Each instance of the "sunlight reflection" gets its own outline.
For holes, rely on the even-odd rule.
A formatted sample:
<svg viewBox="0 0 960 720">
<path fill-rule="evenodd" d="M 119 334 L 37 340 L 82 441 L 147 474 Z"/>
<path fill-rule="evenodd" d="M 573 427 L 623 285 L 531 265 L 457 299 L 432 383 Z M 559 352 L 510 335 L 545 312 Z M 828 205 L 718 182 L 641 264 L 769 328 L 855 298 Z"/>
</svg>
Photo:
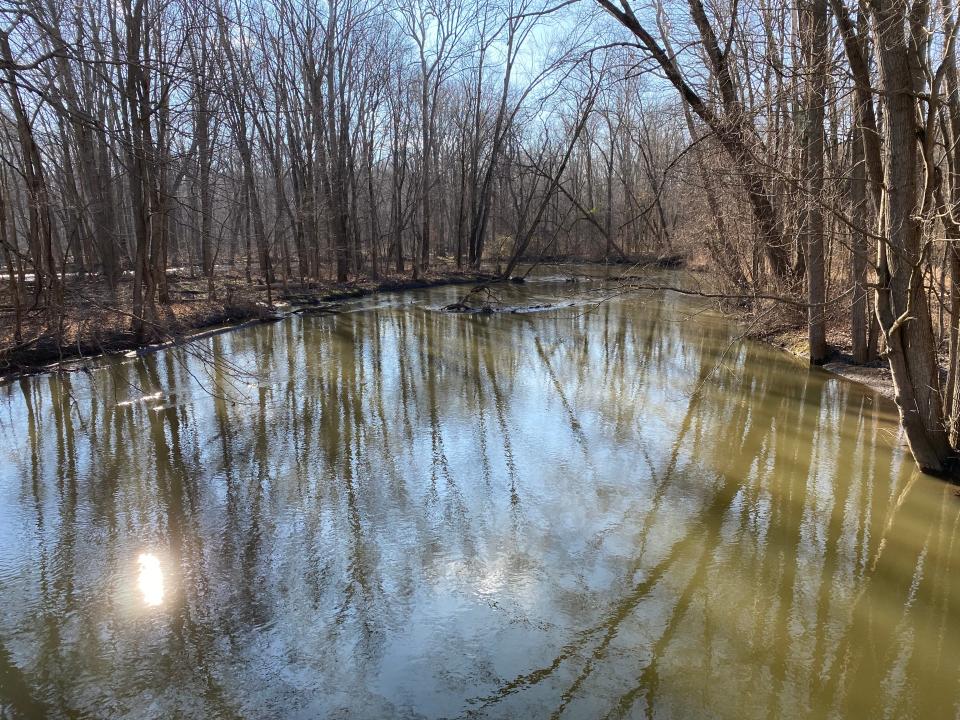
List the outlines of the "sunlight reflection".
<svg viewBox="0 0 960 720">
<path fill-rule="evenodd" d="M 138 586 L 143 596 L 145 604 L 149 606 L 158 606 L 163 602 L 164 594 L 164 583 L 163 574 L 158 557 L 151 553 L 142 553 L 138 558 L 139 571 Z"/>
</svg>

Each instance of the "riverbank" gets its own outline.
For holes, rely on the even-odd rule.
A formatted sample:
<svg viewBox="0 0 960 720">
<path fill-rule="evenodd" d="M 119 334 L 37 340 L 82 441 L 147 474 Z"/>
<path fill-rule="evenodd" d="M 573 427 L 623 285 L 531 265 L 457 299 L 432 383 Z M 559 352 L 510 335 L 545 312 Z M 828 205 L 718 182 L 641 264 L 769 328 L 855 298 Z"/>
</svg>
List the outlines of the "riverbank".
<svg viewBox="0 0 960 720">
<path fill-rule="evenodd" d="M 835 375 L 863 384 L 892 401 L 895 396 L 895 390 L 888 364 L 882 359 L 866 365 L 855 363 L 852 354 L 852 339 L 844 318 L 829 318 L 827 324 L 827 341 L 829 353 L 827 361 L 818 367 Z M 786 319 L 774 324 L 758 322 L 753 317 L 739 318 L 748 325 L 746 337 L 776 346 L 804 360 L 809 358 L 809 348 L 805 318 L 793 318 L 792 312 Z"/>
<path fill-rule="evenodd" d="M 680 288 L 662 287 L 716 301 L 720 313 L 744 327 L 741 337 L 777 347 L 805 361 L 809 360 L 809 349 L 806 310 L 800 305 L 776 299 L 772 296 L 743 298 L 751 302 L 739 302 L 736 295 L 728 295 L 716 289 L 713 277 L 705 266 L 687 262 L 687 276 L 694 279 L 690 287 Z M 895 390 L 888 364 L 882 358 L 865 365 L 854 362 L 849 317 L 841 307 L 835 305 L 827 310 L 826 324 L 828 353 L 827 361 L 819 366 L 827 372 L 864 385 L 892 401 L 895 397 Z M 625 275 L 618 279 L 629 288 L 654 289 L 655 285 L 634 286 L 631 281 L 641 278 L 631 275 Z M 947 359 L 941 356 L 941 365 Z"/>
<path fill-rule="evenodd" d="M 24 335 L 33 339 L 0 354 L 0 384 L 23 376 L 56 370 L 83 370 L 89 360 L 100 356 L 123 353 L 147 354 L 222 332 L 280 319 L 293 312 L 326 312 L 329 304 L 379 293 L 425 288 L 435 286 L 487 283 L 501 278 L 490 273 L 437 269 L 415 280 L 408 276 L 390 275 L 378 279 L 360 278 L 344 283 L 325 282 L 291 283 L 272 287 L 273 305 L 266 304 L 266 287 L 262 284 L 249 284 L 240 276 L 218 278 L 211 298 L 206 279 L 172 275 L 168 278 L 173 302 L 162 308 L 153 342 L 141 342 L 130 330 L 129 302 L 119 301 L 98 296 L 96 285 L 69 287 L 73 300 L 64 319 L 63 340 L 57 343 L 53 335 L 39 331 L 36 321 L 25 326 Z M 753 312 L 725 306 L 722 312 L 745 326 L 744 338 L 767 343 L 805 360 L 809 356 L 804 315 L 793 308 L 765 303 Z M 828 318 L 828 343 L 831 355 L 822 370 L 862 384 L 892 400 L 895 394 L 889 367 L 881 360 L 867 366 L 853 363 L 850 334 L 841 318 Z M 632 263 L 629 273 L 617 276 L 624 264 L 569 262 L 542 263 L 559 267 L 604 267 L 614 272 L 608 279 L 621 281 L 636 278 L 630 272 L 642 267 L 673 268 L 655 261 Z M 0 347 L 12 348 L 12 326 L 6 320 L 0 328 Z M 704 272 L 695 268 L 687 271 L 696 276 Z M 594 275 L 583 275 L 584 279 L 599 279 Z"/>
<path fill-rule="evenodd" d="M 170 303 L 157 305 L 157 317 L 150 327 L 150 339 L 138 338 L 132 331 L 132 283 L 127 276 L 114 297 L 107 294 L 97 277 L 70 275 L 66 288 L 63 315 L 56 318 L 57 327 L 52 329 L 47 315 L 40 307 L 22 312 L 20 340 L 15 337 L 15 313 L 7 284 L 0 282 L 0 383 L 31 374 L 63 368 L 70 370 L 83 369 L 87 360 L 98 356 L 127 352 L 145 353 L 195 340 L 216 332 L 279 319 L 290 312 L 321 305 L 378 293 L 447 285 L 487 283 L 501 279 L 499 272 L 465 272 L 438 260 L 439 264 L 416 279 L 404 274 L 385 274 L 375 279 L 363 276 L 344 283 L 325 281 L 274 283 L 270 289 L 271 301 L 267 302 L 267 288 L 259 278 L 251 282 L 239 268 L 219 268 L 212 287 L 206 278 L 187 274 L 183 268 L 167 272 Z M 567 260 L 557 265 L 631 268 L 674 268 L 684 265 L 684 257 L 650 255 L 625 259 L 612 263 Z M 542 259 L 532 264 L 534 268 L 548 263 Z"/>
<path fill-rule="evenodd" d="M 154 342 L 144 342 L 131 331 L 129 288 L 124 286 L 116 298 L 105 297 L 97 284 L 77 282 L 67 288 L 66 310 L 56 334 L 44 327 L 44 319 L 39 312 L 25 313 L 21 343 L 14 342 L 12 318 L 4 317 L 0 330 L 0 347 L 6 348 L 0 355 L 0 384 L 24 376 L 58 369 L 83 370 L 88 360 L 99 356 L 122 353 L 148 353 L 227 330 L 281 319 L 292 312 L 322 311 L 325 304 L 368 296 L 378 292 L 390 292 L 444 285 L 465 285 L 495 280 L 492 274 L 444 269 L 430 272 L 416 279 L 405 276 L 385 276 L 377 279 L 361 278 L 344 283 L 320 282 L 278 284 L 271 287 L 272 303 L 267 303 L 267 287 L 262 284 L 251 284 L 238 277 L 217 278 L 211 293 L 206 279 L 169 275 L 171 303 L 158 307 L 159 318 L 153 325 Z"/>
</svg>

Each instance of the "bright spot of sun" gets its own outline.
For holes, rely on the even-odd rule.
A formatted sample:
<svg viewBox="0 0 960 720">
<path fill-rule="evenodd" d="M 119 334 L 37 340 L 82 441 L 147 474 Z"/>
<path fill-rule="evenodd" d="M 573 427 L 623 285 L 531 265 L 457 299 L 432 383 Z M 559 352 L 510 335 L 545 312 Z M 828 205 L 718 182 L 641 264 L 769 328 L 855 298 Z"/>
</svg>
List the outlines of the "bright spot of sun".
<svg viewBox="0 0 960 720">
<path fill-rule="evenodd" d="M 158 606 L 163 602 L 164 594 L 164 580 L 160 562 L 157 556 L 151 553 L 142 553 L 138 558 L 139 571 L 138 580 L 138 587 L 143 596 L 145 604 L 149 606 Z"/>
</svg>

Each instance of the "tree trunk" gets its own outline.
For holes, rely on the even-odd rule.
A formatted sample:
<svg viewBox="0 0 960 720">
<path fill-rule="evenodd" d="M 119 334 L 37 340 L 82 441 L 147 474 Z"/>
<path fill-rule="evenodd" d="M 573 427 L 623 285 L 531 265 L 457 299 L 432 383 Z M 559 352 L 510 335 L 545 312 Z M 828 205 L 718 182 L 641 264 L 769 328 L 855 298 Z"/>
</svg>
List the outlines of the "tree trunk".
<svg viewBox="0 0 960 720">
<path fill-rule="evenodd" d="M 809 359 L 812 364 L 822 364 L 827 356 L 825 321 L 825 300 L 824 224 L 821 207 L 824 183 L 824 132 L 827 47 L 827 0 L 811 0 L 801 12 L 801 27 L 806 67 L 804 149 L 803 159 L 806 200 L 803 231 L 805 252 L 808 295 L 808 325 Z"/>
<path fill-rule="evenodd" d="M 939 369 L 936 359 L 934 337 L 926 292 L 923 285 L 921 265 L 925 251 L 922 242 L 920 221 L 921 195 L 918 179 L 920 170 L 917 138 L 920 131 L 917 102 L 920 91 L 911 61 L 911 48 L 904 34 L 904 6 L 889 0 L 873 0 L 872 7 L 881 80 L 886 101 L 884 117 L 885 142 L 883 159 L 887 192 L 885 213 L 886 239 L 879 242 L 878 265 L 877 314 L 885 338 L 900 417 L 913 457 L 922 470 L 937 473 L 946 472 L 952 456 L 944 421 Z"/>
<path fill-rule="evenodd" d="M 853 357 L 855 362 L 861 364 L 867 363 L 869 358 L 868 337 L 868 292 L 866 288 L 868 251 L 867 238 L 864 228 L 867 224 L 866 177 L 862 131 L 861 127 L 853 127 L 853 137 L 850 188 L 851 207 L 853 220 L 859 226 L 851 229 L 853 294 L 851 309 L 851 332 Z"/>
</svg>

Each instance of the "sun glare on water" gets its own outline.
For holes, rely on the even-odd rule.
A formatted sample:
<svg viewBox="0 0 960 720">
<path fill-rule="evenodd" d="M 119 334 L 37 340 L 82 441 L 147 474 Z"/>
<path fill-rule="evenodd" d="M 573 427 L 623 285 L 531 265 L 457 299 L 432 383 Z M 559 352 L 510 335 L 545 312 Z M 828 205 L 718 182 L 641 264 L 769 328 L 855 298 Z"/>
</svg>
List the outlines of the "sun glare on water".
<svg viewBox="0 0 960 720">
<path fill-rule="evenodd" d="M 147 606 L 158 606 L 163 602 L 164 594 L 164 583 L 163 572 L 158 557 L 151 553 L 142 553 L 138 558 L 139 571 L 138 580 L 138 587 Z"/>
</svg>

